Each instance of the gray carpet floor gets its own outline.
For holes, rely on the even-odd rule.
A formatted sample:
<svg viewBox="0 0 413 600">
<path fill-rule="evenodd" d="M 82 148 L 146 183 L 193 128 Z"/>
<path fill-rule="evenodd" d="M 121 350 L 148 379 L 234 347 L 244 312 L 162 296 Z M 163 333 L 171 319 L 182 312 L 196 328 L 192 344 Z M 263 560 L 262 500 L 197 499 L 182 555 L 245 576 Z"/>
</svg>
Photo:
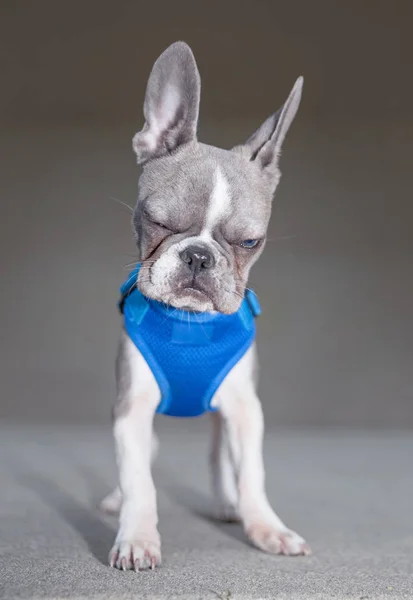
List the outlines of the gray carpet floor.
<svg viewBox="0 0 413 600">
<path fill-rule="evenodd" d="M 215 522 L 210 516 L 212 511 L 207 464 L 208 429 L 206 420 L 178 421 L 160 418 L 157 428 L 161 438 L 161 452 L 154 470 L 158 493 L 161 532 L 163 541 L 163 566 L 154 572 L 119 572 L 107 566 L 107 555 L 115 535 L 116 519 L 102 516 L 94 506 L 116 481 L 116 474 L 110 430 L 3 425 L 0 430 L 1 449 L 0 480 L 0 598 L 198 598 L 227 600 L 236 598 L 341 599 L 413 598 L 413 481 L 412 474 L 413 436 L 409 434 L 330 431 L 269 431 L 266 436 L 265 451 L 269 495 L 281 517 L 309 541 L 314 555 L 304 558 L 273 557 L 249 546 L 239 526 Z"/>
</svg>

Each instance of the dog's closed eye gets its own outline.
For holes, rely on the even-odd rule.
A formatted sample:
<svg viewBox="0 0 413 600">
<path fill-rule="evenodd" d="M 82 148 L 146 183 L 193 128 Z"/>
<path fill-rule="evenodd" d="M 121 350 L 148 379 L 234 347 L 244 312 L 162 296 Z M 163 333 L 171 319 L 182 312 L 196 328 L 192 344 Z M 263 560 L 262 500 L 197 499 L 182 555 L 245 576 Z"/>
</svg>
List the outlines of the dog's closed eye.
<svg viewBox="0 0 413 600">
<path fill-rule="evenodd" d="M 170 225 L 158 218 L 154 215 L 151 215 L 148 211 L 144 210 L 144 215 L 147 221 L 152 225 L 165 231 L 166 232 L 176 233 L 176 232 Z"/>
<path fill-rule="evenodd" d="M 166 230 L 171 231 L 169 227 L 168 227 L 164 224 L 160 222 L 154 221 L 151 222 L 158 227 L 159 227 Z"/>
</svg>

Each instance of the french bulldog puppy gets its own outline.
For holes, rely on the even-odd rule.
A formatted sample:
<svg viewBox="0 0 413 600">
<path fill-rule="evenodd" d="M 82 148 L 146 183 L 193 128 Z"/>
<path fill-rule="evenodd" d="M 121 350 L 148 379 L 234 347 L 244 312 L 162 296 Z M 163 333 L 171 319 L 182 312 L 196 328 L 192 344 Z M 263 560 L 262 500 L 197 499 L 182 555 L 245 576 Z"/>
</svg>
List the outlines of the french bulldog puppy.
<svg viewBox="0 0 413 600">
<path fill-rule="evenodd" d="M 249 271 L 264 249 L 274 195 L 280 179 L 279 159 L 283 141 L 299 107 L 304 79 L 298 78 L 283 107 L 268 118 L 244 144 L 225 150 L 198 142 L 197 130 L 200 95 L 200 76 L 191 49 L 184 42 L 175 42 L 155 62 L 148 81 L 144 105 L 145 124 L 132 140 L 138 164 L 143 165 L 137 203 L 133 215 L 133 227 L 140 258 L 140 268 L 136 276 L 135 288 L 148 302 L 161 303 L 174 310 L 196 315 L 236 315 L 245 299 Z M 223 379 L 210 402 L 213 427 L 211 459 L 212 479 L 218 517 L 227 520 L 240 520 L 251 543 L 270 554 L 305 555 L 311 552 L 303 538 L 286 526 L 270 506 L 264 487 L 264 470 L 262 453 L 263 415 L 256 389 L 256 350 L 253 342 Z M 123 570 L 153 568 L 161 563 L 161 542 L 157 527 L 158 520 L 155 488 L 151 473 L 151 463 L 157 444 L 153 428 L 153 419 L 161 401 L 161 390 L 153 371 L 125 328 L 122 332 L 117 361 L 117 398 L 114 410 L 114 433 L 120 485 L 102 503 L 102 509 L 112 512 L 120 511 L 119 528 L 109 559 L 110 565 Z"/>
</svg>

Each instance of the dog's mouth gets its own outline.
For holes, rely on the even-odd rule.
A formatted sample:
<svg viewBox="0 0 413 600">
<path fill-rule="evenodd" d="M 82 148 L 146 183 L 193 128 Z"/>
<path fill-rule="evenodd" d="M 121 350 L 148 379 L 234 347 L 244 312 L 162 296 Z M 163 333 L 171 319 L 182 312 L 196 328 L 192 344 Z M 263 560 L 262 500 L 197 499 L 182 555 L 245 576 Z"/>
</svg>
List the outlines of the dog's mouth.
<svg viewBox="0 0 413 600">
<path fill-rule="evenodd" d="M 196 284 L 192 284 L 190 285 L 186 285 L 179 288 L 173 295 L 173 304 L 176 304 L 180 309 L 191 311 L 202 311 L 200 312 L 208 311 L 213 309 L 213 301 L 208 292 Z"/>
<path fill-rule="evenodd" d="M 207 300 L 212 301 L 209 295 L 204 289 L 199 286 L 195 285 L 190 285 L 182 288 L 178 291 L 178 295 L 190 296 L 198 300 Z"/>
<path fill-rule="evenodd" d="M 196 297 L 201 296 L 206 297 L 204 296 L 209 297 L 207 292 L 203 289 L 200 287 L 193 285 L 189 285 L 191 286 L 185 286 L 183 289 L 184 292 L 188 292 Z"/>
</svg>

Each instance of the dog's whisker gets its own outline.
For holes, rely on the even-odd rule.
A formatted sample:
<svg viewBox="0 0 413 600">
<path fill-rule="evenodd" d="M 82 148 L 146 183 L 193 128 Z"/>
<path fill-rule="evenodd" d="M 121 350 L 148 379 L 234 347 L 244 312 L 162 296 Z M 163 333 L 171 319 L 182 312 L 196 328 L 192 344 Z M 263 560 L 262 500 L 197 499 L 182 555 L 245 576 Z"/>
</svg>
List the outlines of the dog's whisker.
<svg viewBox="0 0 413 600">
<path fill-rule="evenodd" d="M 206 338 L 209 339 L 207 334 L 202 324 L 202 322 L 199 318 L 195 311 L 193 311 L 194 316 L 201 328 Z"/>
<path fill-rule="evenodd" d="M 110 197 L 110 199 L 116 202 L 125 207 L 126 207 L 132 214 L 134 210 L 131 206 L 124 202 L 116 198 L 112 197 Z"/>
<path fill-rule="evenodd" d="M 244 299 L 244 295 L 239 292 L 236 290 L 232 290 L 224 289 L 225 292 L 231 295 L 235 295 L 243 299 Z"/>
<path fill-rule="evenodd" d="M 243 299 L 244 297 L 245 296 L 237 291 L 233 291 L 232 293 L 237 296 Z"/>
<path fill-rule="evenodd" d="M 162 321 L 161 325 L 163 325 L 166 321 L 166 320 L 172 316 L 176 313 L 178 309 L 176 308 L 170 313 L 169 314 L 169 309 L 170 305 L 168 303 L 167 305 L 168 307 L 166 316 L 164 320 Z"/>
<path fill-rule="evenodd" d="M 135 265 L 139 264 L 140 261 L 138 260 L 131 262 L 125 265 L 126 266 Z"/>
<path fill-rule="evenodd" d="M 246 286 L 244 286 L 244 282 L 240 279 L 235 278 L 235 282 L 238 283 L 242 284 L 245 290 L 250 292 L 254 294 L 257 298 L 259 298 L 257 293 L 253 289 Z M 227 291 L 228 293 L 232 293 L 228 290 Z"/>
<path fill-rule="evenodd" d="M 123 266 L 124 269 L 128 269 L 129 268 L 133 269 L 134 268 L 140 264 L 140 263 L 139 259 L 138 261 L 128 263 Z M 155 261 L 154 261 L 150 264 L 145 264 L 141 266 L 140 265 L 140 270 L 149 270 L 153 265 Z"/>
</svg>

